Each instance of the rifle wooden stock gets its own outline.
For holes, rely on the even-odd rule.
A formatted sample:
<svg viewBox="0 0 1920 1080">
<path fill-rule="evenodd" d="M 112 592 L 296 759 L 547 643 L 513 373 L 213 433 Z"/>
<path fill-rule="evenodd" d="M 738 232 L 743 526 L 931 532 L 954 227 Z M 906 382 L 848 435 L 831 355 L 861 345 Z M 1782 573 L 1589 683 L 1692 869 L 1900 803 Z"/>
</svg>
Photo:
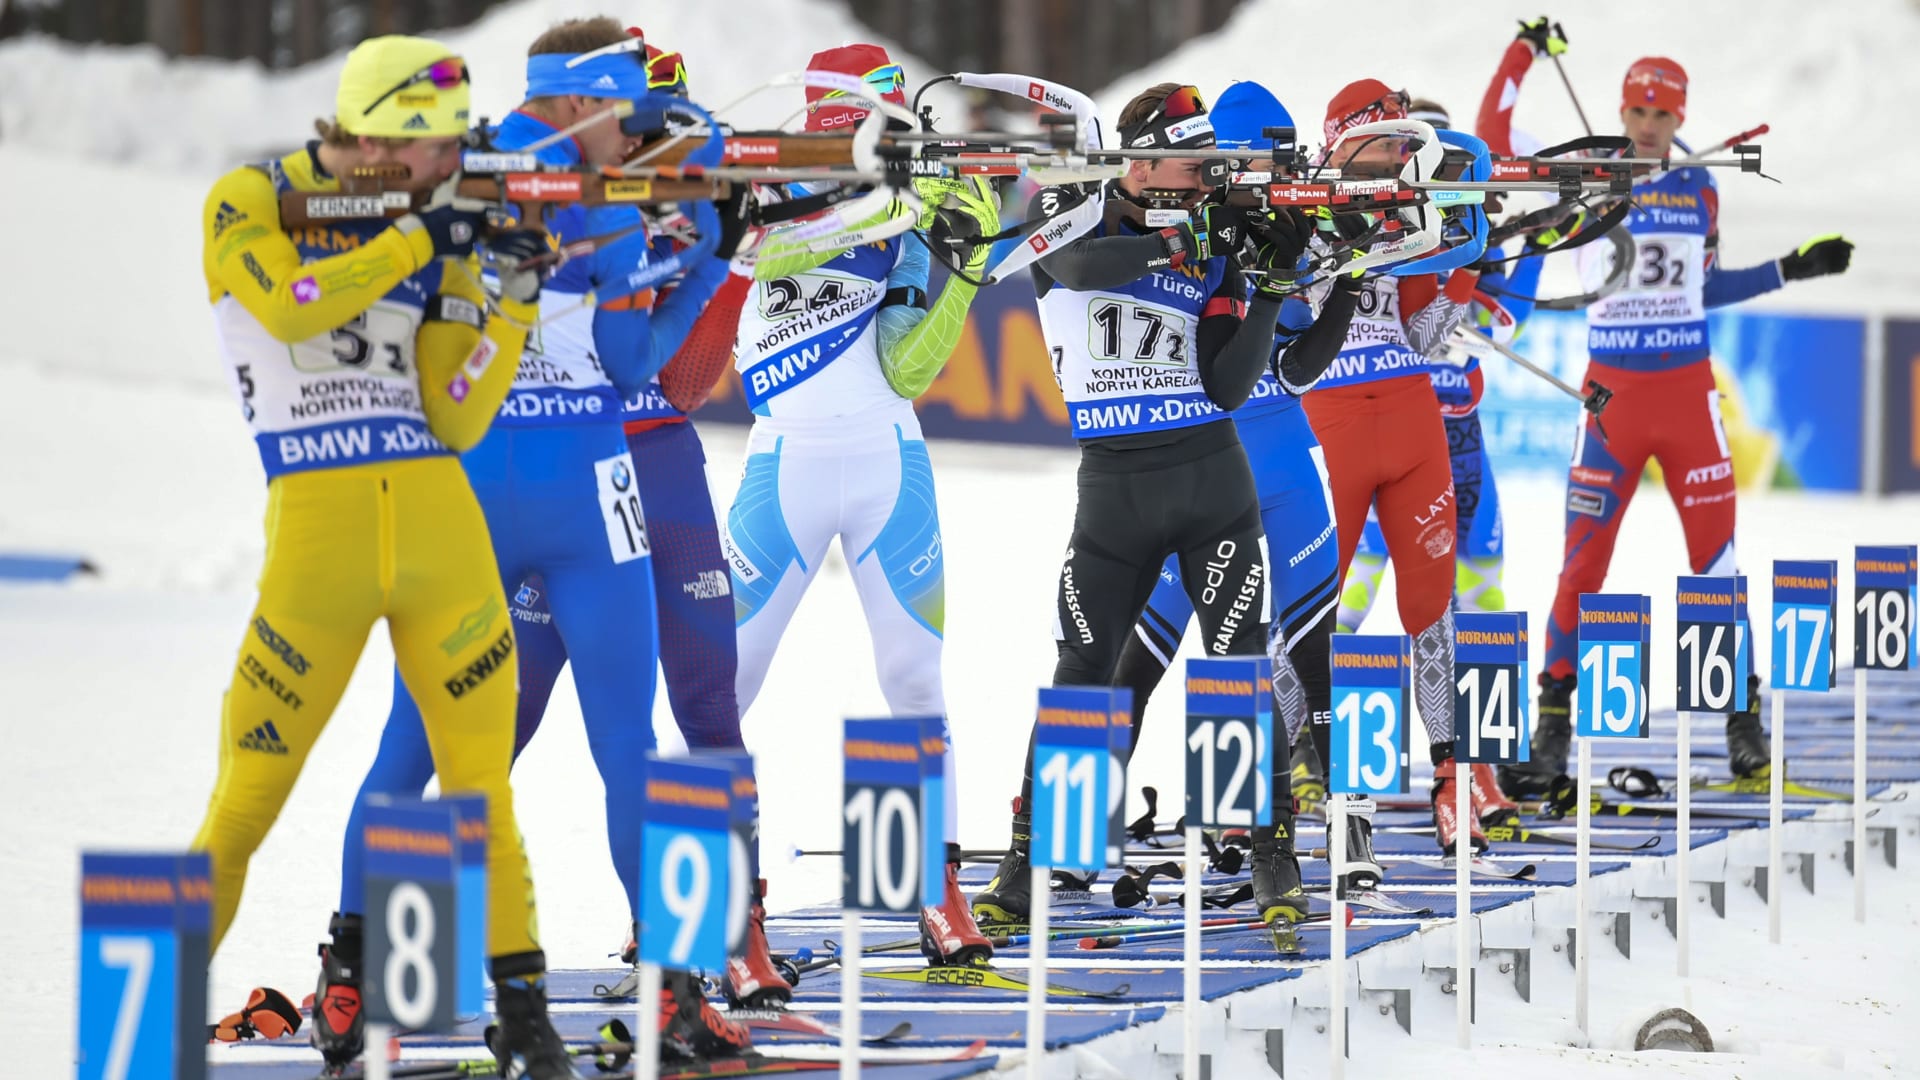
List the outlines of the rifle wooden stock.
<svg viewBox="0 0 1920 1080">
<path fill-rule="evenodd" d="M 461 177 L 456 188 L 459 197 L 519 207 L 521 219 L 534 219 L 542 206 L 567 203 L 648 205 L 671 202 L 722 199 L 731 193 L 731 182 L 724 179 L 693 177 L 620 178 L 580 172 L 535 172 Z M 343 179 L 338 192 L 285 192 L 281 198 L 281 222 L 284 227 L 297 227 L 333 220 L 376 217 L 397 218 L 416 209 L 418 198 L 407 191 L 405 173 L 383 168 L 364 170 Z"/>
<path fill-rule="evenodd" d="M 774 165 L 792 167 L 848 165 L 852 163 L 852 137 L 827 134 L 794 134 L 773 132 L 764 134 L 738 133 L 725 136 L 723 163 L 729 165 Z M 660 148 L 656 154 L 652 147 L 642 147 L 631 160 L 648 166 L 672 166 L 684 163 L 687 156 L 704 141 L 701 137 L 691 136 L 677 143 Z"/>
</svg>

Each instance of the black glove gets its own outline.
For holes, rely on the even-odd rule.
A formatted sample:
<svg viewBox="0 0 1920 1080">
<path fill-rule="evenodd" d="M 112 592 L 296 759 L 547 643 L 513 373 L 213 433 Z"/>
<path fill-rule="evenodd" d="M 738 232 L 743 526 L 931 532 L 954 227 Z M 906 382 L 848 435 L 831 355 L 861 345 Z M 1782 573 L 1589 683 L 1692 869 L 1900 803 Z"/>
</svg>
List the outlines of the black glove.
<svg viewBox="0 0 1920 1080">
<path fill-rule="evenodd" d="M 1170 257 L 1188 264 L 1202 263 L 1214 257 L 1230 256 L 1238 252 L 1245 238 L 1246 214 L 1240 209 L 1219 204 L 1205 204 L 1190 211 L 1189 221 L 1160 231 Z"/>
<path fill-rule="evenodd" d="M 1248 215 L 1247 229 L 1253 244 L 1255 267 L 1264 272 L 1255 279 L 1255 293 L 1260 296 L 1281 297 L 1296 292 L 1294 278 L 1299 269 L 1299 263 L 1315 230 L 1315 223 L 1297 208 L 1281 208 L 1264 213 Z"/>
<path fill-rule="evenodd" d="M 545 267 L 541 265 L 523 266 L 527 262 L 550 252 L 547 234 L 537 229 L 512 229 L 494 235 L 487 240 L 504 296 L 523 303 L 535 303 L 539 297 Z"/>
<path fill-rule="evenodd" d="M 724 260 L 731 259 L 738 251 L 751 225 L 751 203 L 748 184 L 735 181 L 727 198 L 714 201 L 714 207 L 719 218 L 720 231 L 714 255 Z"/>
<path fill-rule="evenodd" d="M 485 211 L 456 204 L 445 204 L 404 216 L 396 221 L 395 226 L 407 234 L 423 228 L 430 238 L 434 256 L 465 258 L 473 253 L 475 242 L 486 225 L 487 217 Z"/>
<path fill-rule="evenodd" d="M 1778 261 L 1783 281 L 1794 281 L 1843 272 L 1848 269 L 1854 244 L 1837 234 L 1814 238 Z"/>
<path fill-rule="evenodd" d="M 1528 41 L 1533 47 L 1536 57 L 1548 57 L 1561 55 L 1567 50 L 1568 44 L 1564 31 L 1558 22 L 1551 22 L 1545 15 L 1531 22 L 1521 21 L 1516 40 Z"/>
</svg>

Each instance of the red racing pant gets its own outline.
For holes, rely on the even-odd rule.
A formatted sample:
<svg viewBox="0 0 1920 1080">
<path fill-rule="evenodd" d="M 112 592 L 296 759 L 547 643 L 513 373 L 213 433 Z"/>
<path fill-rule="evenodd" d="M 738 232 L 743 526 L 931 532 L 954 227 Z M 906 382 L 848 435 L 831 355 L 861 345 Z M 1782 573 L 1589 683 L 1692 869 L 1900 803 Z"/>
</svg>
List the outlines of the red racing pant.
<svg viewBox="0 0 1920 1080">
<path fill-rule="evenodd" d="M 1564 561 L 1546 634 L 1546 674 L 1560 679 L 1574 675 L 1579 596 L 1602 590 L 1623 518 L 1649 457 L 1660 462 L 1670 497 L 1681 517 L 1691 573 L 1717 575 L 1734 573 L 1735 478 L 1710 362 L 1704 359 L 1671 371 L 1644 372 L 1591 363 L 1587 375 L 1615 391 L 1604 415 L 1605 442 L 1588 415 L 1579 432 L 1569 472 Z"/>
<path fill-rule="evenodd" d="M 1448 441 L 1430 378 L 1423 372 L 1349 386 L 1315 389 L 1302 398 L 1311 426 L 1322 447 L 1334 504 L 1341 587 L 1364 528 L 1369 506 L 1376 506 L 1380 528 L 1394 569 L 1400 619 L 1406 634 L 1417 635 L 1447 614 L 1453 590 L 1456 512 Z"/>
</svg>

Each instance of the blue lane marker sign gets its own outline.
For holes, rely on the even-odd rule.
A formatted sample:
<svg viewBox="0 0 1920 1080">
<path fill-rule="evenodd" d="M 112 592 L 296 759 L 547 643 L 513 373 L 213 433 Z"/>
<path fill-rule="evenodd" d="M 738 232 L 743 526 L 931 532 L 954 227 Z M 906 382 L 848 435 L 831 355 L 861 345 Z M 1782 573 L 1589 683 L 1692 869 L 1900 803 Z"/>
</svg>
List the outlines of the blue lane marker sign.
<svg viewBox="0 0 1920 1080">
<path fill-rule="evenodd" d="M 1210 828 L 1246 828 L 1273 823 L 1271 782 L 1274 738 L 1271 659 L 1264 657 L 1192 658 L 1186 662 L 1186 822 Z"/>
<path fill-rule="evenodd" d="M 1408 746 L 1411 659 L 1409 638 L 1405 635 L 1334 634 L 1332 641 L 1332 717 L 1328 790 L 1356 794 L 1404 794 L 1410 790 Z"/>
<path fill-rule="evenodd" d="M 1909 670 L 1915 666 L 1916 645 L 1920 645 L 1916 632 L 1916 547 L 1910 546 L 1860 546 L 1856 548 L 1854 618 L 1854 666 L 1872 670 Z"/>
<path fill-rule="evenodd" d="M 1526 762 L 1529 757 L 1530 725 L 1528 711 L 1529 688 L 1526 683 L 1528 642 L 1526 614 L 1507 612 L 1461 612 L 1455 615 L 1454 711 L 1456 760 L 1474 763 L 1508 764 Z"/>
<path fill-rule="evenodd" d="M 1576 731 L 1582 738 L 1644 738 L 1650 735 L 1649 715 L 1651 602 L 1646 595 L 1585 593 L 1580 596 L 1577 650 L 1579 675 L 1573 707 Z"/>
<path fill-rule="evenodd" d="M 77 1076 L 82 1080 L 203 1080 L 207 1075 L 207 976 L 212 904 L 211 864 L 207 855 L 82 853 L 81 861 Z"/>
<path fill-rule="evenodd" d="M 1746 643 L 1744 604 L 1747 590 L 1744 576 L 1680 576 L 1677 585 L 1676 630 L 1676 708 L 1693 712 L 1743 712 L 1747 705 L 1748 648 Z"/>
<path fill-rule="evenodd" d="M 917 719 L 846 720 L 845 725 L 843 801 L 842 881 L 843 905 L 850 911 L 914 913 L 924 904 L 922 793 L 922 726 Z"/>
<path fill-rule="evenodd" d="M 727 905 L 730 894 L 732 863 L 730 829 L 733 801 L 733 771 L 724 765 L 703 763 L 688 759 L 666 760 L 650 754 L 644 766 L 644 783 L 640 906 L 636 925 L 639 961 L 677 970 L 692 968 L 721 969 L 727 961 Z"/>
<path fill-rule="evenodd" d="M 1125 794 L 1124 766 L 1115 751 L 1116 739 L 1127 737 L 1131 692 L 1106 688 L 1056 687 L 1040 689 L 1035 737 L 1031 856 L 1032 865 L 1086 872 L 1107 868 L 1120 852 L 1124 836 L 1119 809 Z"/>
<path fill-rule="evenodd" d="M 1835 643 L 1837 610 L 1837 563 L 1833 561 L 1798 561 L 1776 560 L 1773 573 L 1772 659 L 1769 685 L 1774 689 L 1829 691 L 1836 685 Z"/>
</svg>

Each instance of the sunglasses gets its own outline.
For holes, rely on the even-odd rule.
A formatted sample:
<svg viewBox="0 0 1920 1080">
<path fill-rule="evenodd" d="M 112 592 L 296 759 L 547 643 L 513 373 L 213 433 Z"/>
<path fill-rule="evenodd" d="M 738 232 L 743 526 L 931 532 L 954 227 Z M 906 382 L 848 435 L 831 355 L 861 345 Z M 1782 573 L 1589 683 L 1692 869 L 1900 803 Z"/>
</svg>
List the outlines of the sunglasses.
<svg viewBox="0 0 1920 1080">
<path fill-rule="evenodd" d="M 1397 90 L 1344 116 L 1338 123 L 1339 127 L 1344 128 L 1358 119 L 1378 109 L 1387 118 L 1404 117 L 1409 113 L 1411 101 L 1410 96 L 1405 90 Z"/>
<path fill-rule="evenodd" d="M 1201 114 L 1206 111 L 1203 99 L 1198 88 L 1191 86 L 1181 86 L 1172 92 L 1137 126 L 1143 128 L 1161 119 L 1174 119 Z"/>
<path fill-rule="evenodd" d="M 424 82 L 431 82 L 437 89 L 446 90 L 470 81 L 467 67 L 463 59 L 456 57 L 445 57 L 418 71 L 382 94 L 363 110 L 363 116 L 370 115 L 373 110 L 389 98 L 409 88 Z"/>
<path fill-rule="evenodd" d="M 566 61 L 565 67 L 571 69 L 598 58 L 623 54 L 637 54 L 636 59 L 643 67 L 647 64 L 644 39 L 637 36 L 630 36 L 624 40 L 577 55 Z"/>
<path fill-rule="evenodd" d="M 861 76 L 862 80 L 883 95 L 889 93 L 903 93 L 906 79 L 903 68 L 899 64 L 895 63 L 875 68 Z M 843 95 L 844 91 L 832 90 L 822 95 L 822 100 Z"/>
<path fill-rule="evenodd" d="M 681 54 L 674 52 L 660 54 L 648 62 L 648 88 L 656 90 L 684 91 L 688 80 L 687 71 Z"/>
</svg>

